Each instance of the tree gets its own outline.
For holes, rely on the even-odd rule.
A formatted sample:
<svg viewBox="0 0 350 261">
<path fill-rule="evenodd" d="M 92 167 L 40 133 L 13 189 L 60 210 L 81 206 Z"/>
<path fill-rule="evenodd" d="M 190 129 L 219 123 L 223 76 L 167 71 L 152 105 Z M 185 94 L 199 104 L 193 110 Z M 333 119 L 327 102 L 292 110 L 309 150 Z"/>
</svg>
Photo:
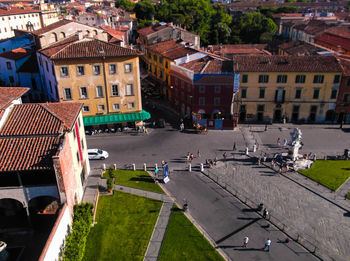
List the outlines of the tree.
<svg viewBox="0 0 350 261">
<path fill-rule="evenodd" d="M 296 7 L 292 6 L 283 6 L 278 8 L 277 7 L 276 13 L 296 13 L 300 10 Z"/>
<path fill-rule="evenodd" d="M 263 33 L 267 32 L 273 35 L 277 32 L 277 26 L 271 18 L 267 18 L 262 14 L 257 12 L 253 12 L 242 15 L 234 25 L 235 29 L 239 32 L 240 37 L 244 42 L 249 43 L 260 43 L 260 37 Z"/>
<path fill-rule="evenodd" d="M 135 4 L 129 0 L 116 0 L 116 7 L 119 8 L 120 8 L 127 11 L 133 11 L 133 10 L 135 6 Z"/>
<path fill-rule="evenodd" d="M 138 19 L 151 20 L 153 19 L 155 14 L 155 10 L 154 5 L 149 1 L 151 0 L 142 0 L 135 5 L 134 11 L 136 14 L 136 16 Z"/>
</svg>

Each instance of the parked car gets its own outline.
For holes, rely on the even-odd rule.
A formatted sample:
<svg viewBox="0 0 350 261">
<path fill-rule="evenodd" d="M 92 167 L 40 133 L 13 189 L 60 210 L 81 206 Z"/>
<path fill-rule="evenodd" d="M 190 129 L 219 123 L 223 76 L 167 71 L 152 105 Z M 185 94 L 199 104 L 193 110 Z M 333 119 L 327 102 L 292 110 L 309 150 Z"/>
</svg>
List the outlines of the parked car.
<svg viewBox="0 0 350 261">
<path fill-rule="evenodd" d="M 89 149 L 87 150 L 88 154 L 88 158 L 92 160 L 97 159 L 98 159 L 102 160 L 108 158 L 109 156 L 108 152 L 103 150 L 97 149 Z"/>
</svg>

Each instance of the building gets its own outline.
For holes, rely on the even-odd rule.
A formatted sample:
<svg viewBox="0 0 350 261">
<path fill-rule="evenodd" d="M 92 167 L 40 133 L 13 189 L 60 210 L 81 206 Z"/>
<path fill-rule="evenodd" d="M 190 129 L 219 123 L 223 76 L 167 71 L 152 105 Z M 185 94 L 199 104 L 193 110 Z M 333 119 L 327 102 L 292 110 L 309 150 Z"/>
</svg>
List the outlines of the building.
<svg viewBox="0 0 350 261">
<path fill-rule="evenodd" d="M 31 223 L 32 218 L 36 218 L 38 211 L 43 211 L 48 204 L 55 202 L 59 205 L 66 203 L 73 215 L 73 206 L 81 201 L 83 194 L 83 183 L 90 170 L 82 116 L 81 111 L 82 103 L 56 103 L 34 104 L 21 104 L 20 96 L 28 90 L 24 88 L 6 87 L 0 87 L 1 98 L 0 107 L 0 174 L 0 209 L 4 220 L 14 219 L 27 220 Z M 26 227 L 25 223 L 21 226 Z"/>
<path fill-rule="evenodd" d="M 31 34 L 27 33 L 29 34 L 24 34 L 17 37 L 12 37 L 7 39 L 1 40 L 0 41 L 0 53 L 1 53 L 15 49 L 20 48 L 33 48 L 35 44 L 34 39 L 34 38 Z"/>
<path fill-rule="evenodd" d="M 150 117 L 149 113 L 142 110 L 139 69 L 139 53 L 134 50 L 125 48 L 109 43 L 104 42 L 96 39 L 80 38 L 76 35 L 54 44 L 46 48 L 40 50 L 38 56 L 40 69 L 46 79 L 55 77 L 55 83 L 57 87 L 59 100 L 64 102 L 69 101 L 78 101 L 84 103 L 83 110 L 84 122 L 85 126 L 96 125 L 118 124 L 121 123 L 125 124 L 136 125 L 142 124 L 142 121 Z"/>
<path fill-rule="evenodd" d="M 314 41 L 315 36 L 322 33 L 329 28 L 330 28 L 331 24 L 326 23 L 325 21 L 316 20 L 312 20 L 304 23 L 299 23 L 293 26 L 291 29 L 289 37 L 292 40 L 298 40 L 313 43 Z"/>
<path fill-rule="evenodd" d="M 323 33 L 315 37 L 315 43 L 335 51 L 342 54 L 349 55 L 350 55 L 350 30 L 348 26 L 336 26 L 338 27 L 333 27 L 327 30 Z"/>
<path fill-rule="evenodd" d="M 340 63 L 343 69 L 343 74 L 341 82 L 337 99 L 336 110 L 337 115 L 336 115 L 338 123 L 339 122 L 349 122 L 350 120 L 350 60 L 340 59 Z"/>
<path fill-rule="evenodd" d="M 333 55 L 333 53 L 329 52 L 327 48 L 322 48 L 321 46 L 297 40 L 295 40 L 285 43 L 284 43 L 278 46 L 278 54 L 281 55 L 290 55 L 301 56 L 320 55 Z"/>
<path fill-rule="evenodd" d="M 192 46 L 196 48 L 200 48 L 200 38 L 199 36 L 188 31 L 180 27 L 174 26 L 172 23 L 166 24 L 163 23 L 159 25 L 154 25 L 147 27 L 141 29 L 137 31 L 139 35 L 139 42 L 141 51 L 145 51 L 146 47 L 157 43 L 164 42 L 169 40 L 182 41 L 186 43 L 190 46 Z"/>
<path fill-rule="evenodd" d="M 91 26 L 98 27 L 107 25 L 107 18 L 101 15 L 100 15 L 93 13 L 86 12 L 80 15 L 75 18 L 77 22 Z"/>
<path fill-rule="evenodd" d="M 221 56 L 232 59 L 234 55 L 271 55 L 271 53 L 266 50 L 267 46 L 267 44 L 231 44 L 224 45 L 220 44 L 221 45 L 209 45 L 207 49 L 207 51 L 215 54 Z"/>
<path fill-rule="evenodd" d="M 228 59 L 220 57 L 204 52 L 198 52 L 194 54 L 187 55 L 174 61 L 171 66 L 171 83 L 172 87 L 170 104 L 185 120 L 191 118 L 197 124 L 217 129 L 228 128 L 232 129 L 234 125 L 231 108 L 234 89 L 234 83 L 233 62 Z"/>
<path fill-rule="evenodd" d="M 234 67 L 235 73 L 240 75 L 240 81 L 239 92 L 235 93 L 234 112 L 239 118 L 240 122 L 248 122 L 252 121 L 265 122 L 279 122 L 283 120 L 294 122 L 332 122 L 341 79 L 342 69 L 336 58 L 332 56 L 236 56 L 234 59 Z"/>
</svg>

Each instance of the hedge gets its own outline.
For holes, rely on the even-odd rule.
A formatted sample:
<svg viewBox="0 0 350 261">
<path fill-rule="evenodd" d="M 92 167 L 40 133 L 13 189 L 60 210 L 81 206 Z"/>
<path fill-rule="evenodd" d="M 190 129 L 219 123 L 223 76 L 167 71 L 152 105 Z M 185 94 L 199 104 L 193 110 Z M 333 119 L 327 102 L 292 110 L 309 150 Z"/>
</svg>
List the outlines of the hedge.
<svg viewBox="0 0 350 261">
<path fill-rule="evenodd" d="M 80 261 L 84 258 L 85 247 L 88 234 L 89 234 L 93 218 L 93 203 L 82 203 L 74 206 L 74 214 L 72 228 L 69 235 L 67 236 L 64 250 L 63 259 L 65 261 Z"/>
</svg>

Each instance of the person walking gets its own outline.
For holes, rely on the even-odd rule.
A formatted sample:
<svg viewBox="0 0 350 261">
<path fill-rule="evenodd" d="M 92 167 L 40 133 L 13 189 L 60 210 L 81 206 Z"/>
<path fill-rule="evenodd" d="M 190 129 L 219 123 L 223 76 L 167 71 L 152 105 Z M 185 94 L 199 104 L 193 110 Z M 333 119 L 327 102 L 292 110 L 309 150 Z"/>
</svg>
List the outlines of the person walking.
<svg viewBox="0 0 350 261">
<path fill-rule="evenodd" d="M 245 236 L 243 240 L 243 246 L 241 247 L 246 248 L 247 248 L 247 243 L 248 245 L 249 240 L 248 236 Z"/>
<path fill-rule="evenodd" d="M 190 158 L 191 163 L 194 158 L 194 156 L 191 152 L 190 157 Z"/>
<path fill-rule="evenodd" d="M 253 146 L 253 152 L 256 152 L 257 148 L 256 142 Z"/>
<path fill-rule="evenodd" d="M 277 141 L 277 145 L 280 146 L 280 138 L 278 137 Z"/>
<path fill-rule="evenodd" d="M 261 158 L 259 157 L 257 162 L 259 167 L 261 164 Z"/>
<path fill-rule="evenodd" d="M 201 156 L 199 148 L 197 152 L 197 157 L 200 158 Z"/>
<path fill-rule="evenodd" d="M 272 168 L 276 167 L 275 166 L 275 160 L 273 159 L 272 158 L 271 163 Z"/>
<path fill-rule="evenodd" d="M 267 219 L 267 218 L 269 214 L 269 213 L 266 208 L 265 208 L 263 212 L 263 218 L 266 219 Z"/>
<path fill-rule="evenodd" d="M 237 147 L 237 145 L 235 141 L 233 144 L 233 151 L 236 151 Z"/>
<path fill-rule="evenodd" d="M 265 152 L 264 154 L 263 161 L 266 162 L 267 158 L 267 154 Z"/>
<path fill-rule="evenodd" d="M 226 161 L 227 155 L 227 153 L 225 151 L 223 154 L 224 161 Z"/>
<path fill-rule="evenodd" d="M 267 250 L 269 253 L 270 249 L 271 243 L 271 240 L 268 238 L 265 243 L 265 248 L 264 246 L 263 250 Z"/>
<path fill-rule="evenodd" d="M 284 139 L 284 141 L 283 145 L 286 146 L 287 144 L 287 139 Z"/>
<path fill-rule="evenodd" d="M 248 155 L 249 155 L 249 149 L 250 148 L 246 147 L 245 154 Z"/>
<path fill-rule="evenodd" d="M 181 122 L 180 127 L 180 131 L 183 132 L 184 130 L 184 124 L 185 123 Z"/>
</svg>

